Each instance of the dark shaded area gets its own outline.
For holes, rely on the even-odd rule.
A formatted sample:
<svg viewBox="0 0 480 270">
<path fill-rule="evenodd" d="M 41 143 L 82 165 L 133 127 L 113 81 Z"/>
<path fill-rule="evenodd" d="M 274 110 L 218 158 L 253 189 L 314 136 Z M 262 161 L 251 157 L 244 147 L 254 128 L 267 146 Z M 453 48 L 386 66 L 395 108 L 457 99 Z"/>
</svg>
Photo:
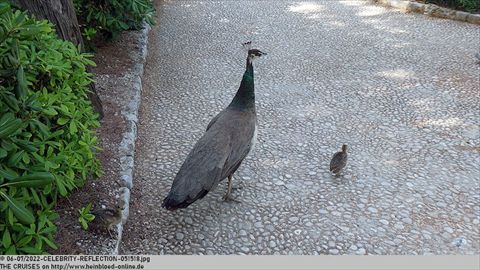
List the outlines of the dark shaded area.
<svg viewBox="0 0 480 270">
<path fill-rule="evenodd" d="M 418 2 L 429 4 L 435 4 L 440 6 L 469 12 L 478 13 L 480 12 L 480 1 L 476 0 L 415 0 Z"/>
<path fill-rule="evenodd" d="M 71 0 L 47 1 L 14 0 L 12 2 L 17 6 L 27 11 L 33 15 L 38 19 L 47 19 L 53 24 L 59 37 L 64 40 L 68 40 L 75 44 L 80 44 L 83 48 L 83 41 L 73 4 Z"/>
</svg>

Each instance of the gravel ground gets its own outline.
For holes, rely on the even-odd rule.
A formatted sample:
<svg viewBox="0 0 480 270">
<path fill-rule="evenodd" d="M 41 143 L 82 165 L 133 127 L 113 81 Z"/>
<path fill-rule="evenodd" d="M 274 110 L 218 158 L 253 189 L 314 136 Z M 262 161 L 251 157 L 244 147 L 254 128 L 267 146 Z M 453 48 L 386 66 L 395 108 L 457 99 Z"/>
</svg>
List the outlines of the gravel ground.
<svg viewBox="0 0 480 270">
<path fill-rule="evenodd" d="M 148 60 L 145 71 L 136 158 L 136 168 L 130 218 L 127 224 L 121 253 L 130 254 L 479 254 L 480 187 L 478 183 L 480 172 L 480 102 L 479 89 L 480 68 L 473 55 L 480 50 L 479 27 L 470 24 L 399 12 L 360 1 L 163 1 L 157 3 L 159 22 L 151 31 Z M 237 89 L 244 69 L 245 54 L 239 44 L 251 39 L 256 47 L 270 54 L 255 63 L 257 108 L 259 127 L 257 149 L 248 157 L 234 176 L 235 185 L 243 187 L 232 194 L 243 203 L 226 203 L 221 200 L 227 182 L 187 209 L 171 212 L 160 207 L 182 162 L 213 116 L 229 103 Z M 349 145 L 349 162 L 343 175 L 337 179 L 328 173 L 329 160 L 344 142 Z"/>
</svg>

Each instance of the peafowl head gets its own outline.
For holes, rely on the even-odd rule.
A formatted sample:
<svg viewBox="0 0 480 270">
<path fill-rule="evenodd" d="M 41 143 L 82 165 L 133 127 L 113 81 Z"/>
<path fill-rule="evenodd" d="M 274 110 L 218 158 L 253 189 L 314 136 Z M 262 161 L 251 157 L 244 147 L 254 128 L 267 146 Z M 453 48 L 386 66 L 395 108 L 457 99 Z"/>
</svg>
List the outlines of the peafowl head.
<svg viewBox="0 0 480 270">
<path fill-rule="evenodd" d="M 119 200 L 116 206 L 116 208 L 117 212 L 121 212 L 121 211 L 125 210 L 126 206 L 126 202 L 123 200 Z"/>
<path fill-rule="evenodd" d="M 243 43 L 243 47 L 248 50 L 248 54 L 247 61 L 248 64 L 252 62 L 252 60 L 260 57 L 264 55 L 267 55 L 267 53 L 265 53 L 257 49 L 252 49 L 251 46 L 251 41 L 250 41 Z"/>
<path fill-rule="evenodd" d="M 252 59 L 254 59 L 262 56 L 263 55 L 267 55 L 267 53 L 265 53 L 257 49 L 251 49 L 249 50 L 248 51 L 248 56 Z"/>
<path fill-rule="evenodd" d="M 347 145 L 345 144 L 342 145 L 342 150 L 343 152 L 347 152 Z"/>
</svg>

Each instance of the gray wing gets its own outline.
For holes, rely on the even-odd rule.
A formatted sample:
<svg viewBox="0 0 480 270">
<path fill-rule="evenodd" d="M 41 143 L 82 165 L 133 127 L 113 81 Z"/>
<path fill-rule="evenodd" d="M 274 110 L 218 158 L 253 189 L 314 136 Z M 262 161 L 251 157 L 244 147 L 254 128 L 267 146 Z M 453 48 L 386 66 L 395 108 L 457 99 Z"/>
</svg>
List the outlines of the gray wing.
<svg viewBox="0 0 480 270">
<path fill-rule="evenodd" d="M 222 111 L 212 118 L 208 125 L 207 126 L 206 130 L 207 132 L 210 128 L 218 119 L 222 114 L 224 112 L 222 109 Z"/>
<path fill-rule="evenodd" d="M 230 138 L 226 136 L 221 136 L 218 131 L 207 131 L 195 145 L 187 157 L 174 179 L 170 193 L 174 194 L 178 201 L 182 201 L 193 202 L 207 192 L 214 188 L 218 183 L 222 173 L 223 167 L 229 155 Z"/>
<path fill-rule="evenodd" d="M 255 127 L 255 117 L 242 112 L 225 110 L 214 118 L 209 125 L 206 132 L 195 145 L 187 157 L 176 176 L 173 182 L 170 194 L 175 197 L 175 201 L 183 201 L 190 203 L 206 195 L 210 190 L 214 189 L 219 182 L 235 172 L 250 150 L 251 146 L 251 141 Z"/>
<path fill-rule="evenodd" d="M 226 117 L 222 117 L 218 119 L 219 126 L 228 126 L 232 140 L 231 149 L 228 157 L 224 165 L 222 173 L 222 179 L 223 179 L 231 175 L 236 171 L 250 151 L 252 147 L 252 139 L 254 135 L 256 122 L 256 116 L 254 112 L 245 112 L 224 110 L 226 111 L 224 113 Z M 224 123 L 228 121 L 228 124 Z"/>
</svg>

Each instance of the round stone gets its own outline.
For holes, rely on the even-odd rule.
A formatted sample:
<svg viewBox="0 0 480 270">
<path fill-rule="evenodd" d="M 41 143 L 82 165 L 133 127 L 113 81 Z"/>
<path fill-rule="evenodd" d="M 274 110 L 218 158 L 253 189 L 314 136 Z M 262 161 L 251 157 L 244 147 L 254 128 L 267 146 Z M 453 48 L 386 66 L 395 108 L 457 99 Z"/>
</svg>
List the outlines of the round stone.
<svg viewBox="0 0 480 270">
<path fill-rule="evenodd" d="M 291 222 L 296 222 L 300 219 L 297 217 L 290 217 L 289 220 Z"/>
<path fill-rule="evenodd" d="M 449 233 L 450 233 L 450 234 L 454 232 L 454 230 L 450 227 L 445 227 L 444 230 Z"/>
<path fill-rule="evenodd" d="M 366 250 L 363 248 L 359 248 L 355 253 L 355 254 L 360 255 L 365 255 L 366 254 Z"/>
<path fill-rule="evenodd" d="M 177 240 L 181 240 L 184 239 L 184 234 L 180 232 L 176 233 L 176 238 Z"/>
<path fill-rule="evenodd" d="M 339 254 L 339 250 L 337 249 L 330 249 L 329 252 L 330 254 L 335 255 Z"/>
<path fill-rule="evenodd" d="M 193 224 L 193 220 L 189 217 L 186 217 L 185 219 L 185 223 L 187 224 L 191 224 L 189 225 Z"/>
<path fill-rule="evenodd" d="M 402 222 L 406 223 L 407 224 L 412 224 L 412 220 L 410 218 L 406 217 L 404 218 L 402 218 Z"/>
<path fill-rule="evenodd" d="M 457 247 L 461 247 L 467 244 L 467 240 L 463 238 L 457 238 L 453 240 L 452 243 L 453 245 Z"/>
<path fill-rule="evenodd" d="M 242 252 L 246 253 L 250 251 L 250 249 L 249 248 L 244 246 L 244 247 L 239 248 L 243 251 Z"/>
</svg>

